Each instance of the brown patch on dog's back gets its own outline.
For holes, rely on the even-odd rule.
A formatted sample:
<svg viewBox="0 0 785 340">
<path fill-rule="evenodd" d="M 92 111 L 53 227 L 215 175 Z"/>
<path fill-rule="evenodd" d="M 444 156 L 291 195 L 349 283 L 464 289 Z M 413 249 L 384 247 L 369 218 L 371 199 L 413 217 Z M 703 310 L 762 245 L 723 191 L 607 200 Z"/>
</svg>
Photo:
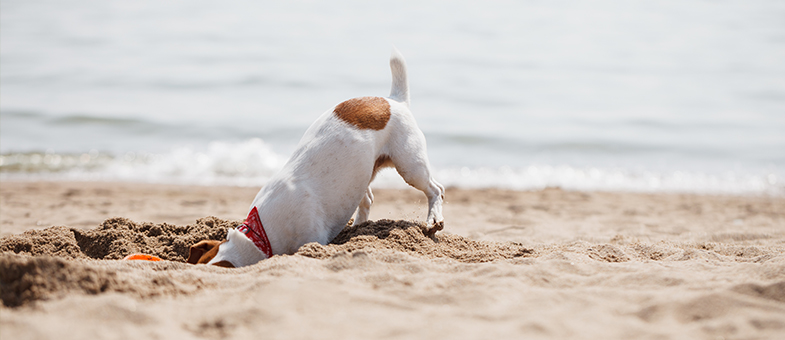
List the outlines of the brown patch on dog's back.
<svg viewBox="0 0 785 340">
<path fill-rule="evenodd" d="M 384 129 L 390 118 L 390 106 L 386 99 L 379 97 L 361 97 L 345 101 L 337 105 L 334 111 L 336 117 L 360 129 L 365 129 L 380 130 Z"/>
</svg>

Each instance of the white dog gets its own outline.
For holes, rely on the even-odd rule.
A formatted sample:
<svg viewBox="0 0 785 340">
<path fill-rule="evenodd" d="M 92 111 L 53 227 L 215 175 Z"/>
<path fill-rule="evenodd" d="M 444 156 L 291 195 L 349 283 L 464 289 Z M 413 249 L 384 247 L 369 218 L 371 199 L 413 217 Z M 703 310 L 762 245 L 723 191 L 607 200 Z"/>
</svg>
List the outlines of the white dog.
<svg viewBox="0 0 785 340">
<path fill-rule="evenodd" d="M 394 50 L 390 60 L 392 75 L 392 88 L 389 98 L 375 97 L 361 97 L 344 101 L 321 115 L 308 129 L 288 162 L 259 192 L 253 202 L 246 222 L 236 229 L 229 229 L 226 241 L 201 241 L 191 247 L 188 262 L 210 264 L 228 267 L 240 267 L 254 264 L 275 254 L 291 254 L 310 241 L 326 245 L 341 231 L 356 211 L 355 225 L 367 221 L 373 197 L 369 184 L 381 168 L 394 167 L 407 183 L 425 193 L 429 210 L 427 220 L 431 235 L 443 228 L 442 208 L 444 188 L 432 178 L 426 150 L 426 142 L 409 109 L 410 102 L 405 61 L 398 51 Z"/>
</svg>

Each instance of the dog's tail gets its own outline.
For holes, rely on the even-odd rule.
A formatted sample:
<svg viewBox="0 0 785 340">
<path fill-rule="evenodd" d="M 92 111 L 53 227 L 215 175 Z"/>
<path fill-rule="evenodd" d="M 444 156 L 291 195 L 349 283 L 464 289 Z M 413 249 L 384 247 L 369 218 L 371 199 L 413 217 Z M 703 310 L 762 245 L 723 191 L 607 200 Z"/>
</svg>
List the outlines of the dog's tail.
<svg viewBox="0 0 785 340">
<path fill-rule="evenodd" d="M 391 92 L 389 97 L 394 100 L 405 103 L 409 107 L 410 101 L 409 90 L 405 60 L 399 51 L 393 47 L 393 51 L 390 60 L 390 64 L 392 75 L 392 85 Z"/>
</svg>

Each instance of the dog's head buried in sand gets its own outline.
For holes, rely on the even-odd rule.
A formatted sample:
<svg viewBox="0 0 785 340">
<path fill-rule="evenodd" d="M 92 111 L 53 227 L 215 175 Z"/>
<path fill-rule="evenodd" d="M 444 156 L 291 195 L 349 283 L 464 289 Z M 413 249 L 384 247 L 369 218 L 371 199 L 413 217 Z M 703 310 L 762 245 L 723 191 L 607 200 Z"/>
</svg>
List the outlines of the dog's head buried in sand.
<svg viewBox="0 0 785 340">
<path fill-rule="evenodd" d="M 443 228 L 442 211 L 444 188 L 432 178 L 424 137 L 409 109 L 409 93 L 405 61 L 398 51 L 394 50 L 390 60 L 392 75 L 392 89 L 389 97 L 359 97 L 342 102 L 321 115 L 308 129 L 291 157 L 280 172 L 273 176 L 255 197 L 246 220 L 240 227 L 228 231 L 226 241 L 204 240 L 192 246 L 187 263 L 235 267 L 248 266 L 277 254 L 292 254 L 309 241 L 327 244 L 341 231 L 356 211 L 355 224 L 367 221 L 373 198 L 370 184 L 379 170 L 386 167 L 394 167 L 408 184 L 422 191 L 428 197 L 428 223 L 431 235 Z"/>
</svg>

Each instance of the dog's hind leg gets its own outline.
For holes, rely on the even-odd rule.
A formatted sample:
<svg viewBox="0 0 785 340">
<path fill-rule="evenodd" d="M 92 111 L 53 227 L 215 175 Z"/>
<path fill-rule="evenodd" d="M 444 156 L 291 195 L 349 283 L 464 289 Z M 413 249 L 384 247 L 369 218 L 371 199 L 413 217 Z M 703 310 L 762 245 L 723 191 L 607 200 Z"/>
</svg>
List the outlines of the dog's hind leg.
<svg viewBox="0 0 785 340">
<path fill-rule="evenodd" d="M 370 209 L 374 199 L 372 191 L 369 186 L 359 205 L 356 218 L 353 224 L 357 225 L 364 222 L 368 220 Z"/>
<path fill-rule="evenodd" d="M 443 186 L 431 177 L 427 168 L 420 168 L 423 170 L 413 173 L 399 170 L 399 172 L 404 178 L 406 182 L 424 193 L 427 197 L 429 210 L 426 222 L 429 226 L 429 230 L 427 232 L 428 236 L 432 236 L 438 231 L 443 229 L 444 225 L 444 219 L 442 213 L 442 209 L 445 190 Z"/>
<path fill-rule="evenodd" d="M 393 155 L 392 160 L 397 171 L 408 184 L 423 192 L 428 199 L 428 205 L 429 209 L 426 223 L 430 225 L 428 232 L 429 236 L 434 236 L 435 232 L 443 229 L 444 221 L 442 210 L 445 188 L 432 177 L 425 147 L 425 139 L 421 133 L 413 136 L 409 136 L 408 151 L 403 155 Z"/>
</svg>

